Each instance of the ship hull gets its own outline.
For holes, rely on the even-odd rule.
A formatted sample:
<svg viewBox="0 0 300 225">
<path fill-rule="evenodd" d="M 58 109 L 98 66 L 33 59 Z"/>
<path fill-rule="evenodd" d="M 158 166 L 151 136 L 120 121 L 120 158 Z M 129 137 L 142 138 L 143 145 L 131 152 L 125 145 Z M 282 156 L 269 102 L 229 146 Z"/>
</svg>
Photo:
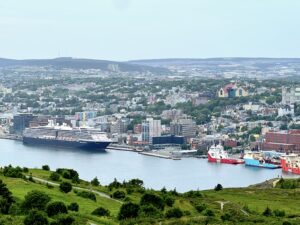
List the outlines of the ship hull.
<svg viewBox="0 0 300 225">
<path fill-rule="evenodd" d="M 281 162 L 282 171 L 287 172 L 289 172 L 295 174 L 300 175 L 300 168 L 297 167 L 293 167 L 287 164 L 286 160 L 282 159 Z"/>
<path fill-rule="evenodd" d="M 243 160 L 228 158 L 225 159 L 225 158 L 220 159 L 214 158 L 208 154 L 208 161 L 213 163 L 217 163 L 232 164 L 243 164 L 244 162 Z"/>
<path fill-rule="evenodd" d="M 98 141 L 100 142 L 92 141 L 71 141 L 52 139 L 44 139 L 27 137 L 23 137 L 23 143 L 29 145 L 49 146 L 53 147 L 72 148 L 83 149 L 88 150 L 103 151 L 107 148 L 110 143 L 111 142 L 104 142 Z"/>
<path fill-rule="evenodd" d="M 280 168 L 282 166 L 274 164 L 270 163 L 262 163 L 258 160 L 254 159 L 250 159 L 244 158 L 245 164 L 246 166 L 250 166 L 263 168 L 274 169 Z"/>
</svg>

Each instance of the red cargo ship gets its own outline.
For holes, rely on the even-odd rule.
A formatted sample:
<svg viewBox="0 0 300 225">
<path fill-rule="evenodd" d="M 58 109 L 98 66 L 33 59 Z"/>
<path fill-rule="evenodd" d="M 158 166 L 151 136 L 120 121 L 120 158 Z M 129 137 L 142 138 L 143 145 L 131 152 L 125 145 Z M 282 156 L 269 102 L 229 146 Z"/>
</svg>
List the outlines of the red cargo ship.
<svg viewBox="0 0 300 225">
<path fill-rule="evenodd" d="M 289 172 L 300 175 L 300 156 L 295 154 L 289 154 L 291 155 L 286 155 L 281 158 L 281 162 L 282 170 L 286 172 Z"/>
<path fill-rule="evenodd" d="M 245 161 L 241 159 L 231 158 L 229 157 L 227 152 L 224 149 L 222 145 L 215 145 L 211 146 L 208 152 L 208 161 L 211 162 L 219 163 L 232 164 L 243 164 L 244 162 Z"/>
</svg>

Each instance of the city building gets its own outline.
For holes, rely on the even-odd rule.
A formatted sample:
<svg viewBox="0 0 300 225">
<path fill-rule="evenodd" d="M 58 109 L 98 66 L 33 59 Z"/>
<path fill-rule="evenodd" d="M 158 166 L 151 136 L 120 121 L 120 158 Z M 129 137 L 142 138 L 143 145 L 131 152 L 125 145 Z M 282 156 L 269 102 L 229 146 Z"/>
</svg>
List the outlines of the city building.
<svg viewBox="0 0 300 225">
<path fill-rule="evenodd" d="M 226 98 L 243 97 L 248 96 L 248 91 L 244 88 L 240 86 L 239 86 L 235 83 L 231 83 L 226 85 L 225 86 L 220 88 L 218 91 L 218 97 L 222 98 Z"/>
<path fill-rule="evenodd" d="M 152 138 L 155 137 L 161 136 L 161 120 L 156 120 L 152 118 L 148 118 L 142 122 L 142 141 L 148 141 L 150 145 L 152 142 Z"/>
<path fill-rule="evenodd" d="M 183 136 L 179 136 L 170 135 L 166 136 L 154 137 L 153 138 L 152 144 L 155 145 L 181 145 L 185 143 L 185 138 Z"/>
<path fill-rule="evenodd" d="M 293 104 L 295 103 L 299 103 L 300 101 L 300 88 L 298 87 L 292 87 L 288 88 L 286 87 L 282 87 L 282 104 L 287 105 Z"/>
<path fill-rule="evenodd" d="M 272 132 L 267 132 L 265 136 L 265 140 L 262 144 L 263 151 L 264 150 L 274 150 L 282 152 L 295 152 L 299 153 L 300 151 L 300 130 L 290 130 L 286 131 Z"/>
<path fill-rule="evenodd" d="M 13 130 L 14 134 L 18 135 L 22 135 L 24 130 L 29 127 L 31 121 L 36 117 L 31 114 L 27 113 L 24 113 L 20 114 L 14 115 L 13 120 Z"/>
<path fill-rule="evenodd" d="M 196 128 L 197 130 L 196 122 L 191 119 L 179 119 L 175 121 L 172 121 L 170 124 L 170 131 L 171 135 L 179 136 L 183 136 L 187 138 L 195 137 L 196 135 Z"/>
</svg>

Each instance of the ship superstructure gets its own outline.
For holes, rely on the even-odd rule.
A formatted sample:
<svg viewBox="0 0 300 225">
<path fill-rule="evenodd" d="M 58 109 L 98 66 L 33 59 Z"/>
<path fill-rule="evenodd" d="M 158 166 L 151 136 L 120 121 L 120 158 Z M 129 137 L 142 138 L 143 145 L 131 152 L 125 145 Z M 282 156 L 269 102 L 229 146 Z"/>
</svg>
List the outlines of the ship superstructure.
<svg viewBox="0 0 300 225">
<path fill-rule="evenodd" d="M 98 131 L 97 129 L 89 128 L 88 127 L 74 128 L 70 127 L 65 124 L 60 126 L 53 123 L 53 121 L 49 121 L 49 123 L 47 126 L 43 126 L 30 128 L 26 128 L 23 134 L 23 141 L 25 144 L 40 145 L 44 145 L 62 147 L 78 148 L 92 150 L 105 150 L 108 145 L 112 142 L 108 137 L 106 133 Z"/>
</svg>

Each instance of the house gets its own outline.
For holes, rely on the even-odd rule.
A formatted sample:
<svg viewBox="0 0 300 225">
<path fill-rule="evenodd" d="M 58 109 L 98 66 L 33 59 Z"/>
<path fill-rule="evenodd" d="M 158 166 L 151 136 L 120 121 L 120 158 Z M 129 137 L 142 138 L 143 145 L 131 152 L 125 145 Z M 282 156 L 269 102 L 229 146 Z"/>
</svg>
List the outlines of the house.
<svg viewBox="0 0 300 225">
<path fill-rule="evenodd" d="M 248 91 L 244 88 L 235 83 L 231 83 L 229 84 L 228 84 L 223 87 L 221 87 L 218 91 L 218 97 L 222 98 L 226 98 L 243 97 L 248 96 Z"/>
</svg>

